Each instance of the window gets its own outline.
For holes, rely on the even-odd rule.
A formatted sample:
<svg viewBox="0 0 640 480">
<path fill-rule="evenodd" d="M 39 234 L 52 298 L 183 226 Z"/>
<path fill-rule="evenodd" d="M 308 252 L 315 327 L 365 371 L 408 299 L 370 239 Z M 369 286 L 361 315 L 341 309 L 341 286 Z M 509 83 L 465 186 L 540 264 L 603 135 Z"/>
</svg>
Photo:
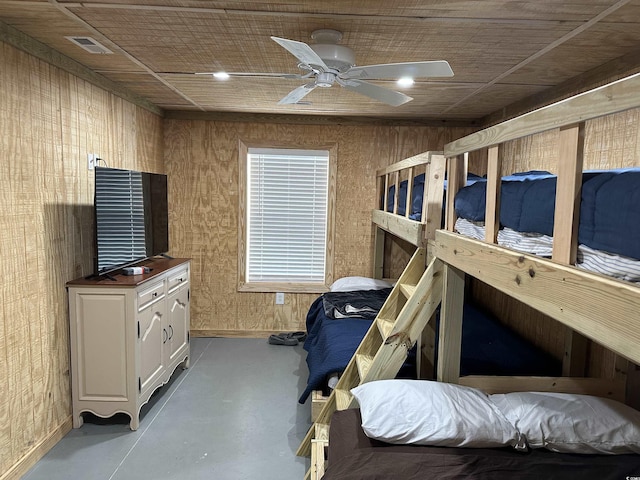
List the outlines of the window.
<svg viewBox="0 0 640 480">
<path fill-rule="evenodd" d="M 241 195 L 241 215 L 245 219 L 240 240 L 240 290 L 263 291 L 324 291 L 332 276 L 330 252 L 334 200 L 330 196 L 332 179 L 331 154 L 329 149 L 309 150 L 305 149 L 241 147 L 241 180 L 245 190 Z"/>
</svg>

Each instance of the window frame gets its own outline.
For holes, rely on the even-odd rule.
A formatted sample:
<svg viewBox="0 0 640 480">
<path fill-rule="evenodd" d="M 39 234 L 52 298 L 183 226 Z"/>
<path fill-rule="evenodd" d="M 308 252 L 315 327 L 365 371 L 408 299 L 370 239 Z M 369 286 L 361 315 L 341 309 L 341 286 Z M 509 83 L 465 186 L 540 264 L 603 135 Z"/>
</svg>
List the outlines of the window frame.
<svg viewBox="0 0 640 480">
<path fill-rule="evenodd" d="M 333 144 L 319 144 L 315 145 L 286 143 L 262 143 L 239 140 L 239 189 L 238 264 L 238 283 L 237 290 L 241 292 L 260 292 L 269 293 L 273 292 L 296 293 L 321 293 L 326 292 L 333 281 L 335 218 L 336 186 L 336 160 L 337 146 Z M 327 213 L 327 230 L 325 260 L 325 277 L 323 282 L 249 282 L 246 275 L 248 222 L 247 215 L 248 171 L 247 173 L 248 152 L 250 148 L 310 150 L 324 150 L 329 151 Z"/>
</svg>

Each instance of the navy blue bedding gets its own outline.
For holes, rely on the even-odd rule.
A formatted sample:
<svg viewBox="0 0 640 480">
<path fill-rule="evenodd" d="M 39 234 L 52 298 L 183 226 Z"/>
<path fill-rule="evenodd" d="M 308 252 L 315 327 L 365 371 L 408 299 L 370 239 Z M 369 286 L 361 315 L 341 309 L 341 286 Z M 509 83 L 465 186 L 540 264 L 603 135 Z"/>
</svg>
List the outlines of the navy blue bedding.
<svg viewBox="0 0 640 480">
<path fill-rule="evenodd" d="M 308 313 L 306 322 L 308 335 L 303 347 L 308 353 L 306 361 L 309 369 L 309 375 L 306 388 L 298 400 L 303 404 L 313 390 L 323 390 L 330 375 L 344 370 L 371 324 L 373 320 L 367 319 L 333 319 L 326 316 L 324 311 L 322 295 L 312 305 Z"/>
<path fill-rule="evenodd" d="M 420 220 L 423 199 L 425 174 L 424 173 L 414 177 L 412 189 L 412 196 L 410 218 L 414 220 Z M 399 215 L 404 216 L 406 211 L 406 201 L 408 180 L 400 181 L 398 199 L 398 209 L 396 213 Z M 395 196 L 395 185 L 391 185 L 389 189 L 387 201 L 387 212 L 393 212 Z"/>
<path fill-rule="evenodd" d="M 474 305 L 465 303 L 463 313 L 462 343 L 460 375 L 544 376 L 560 376 L 562 372 L 562 363 L 550 355 L 534 346 L 486 312 Z M 436 345 L 438 335 L 436 333 Z"/>
<path fill-rule="evenodd" d="M 640 168 L 608 171 L 588 171 L 583 173 L 583 178 L 579 233 L 579 242 L 592 248 L 640 259 L 640 207 Z M 535 171 L 503 177 L 501 188 L 500 222 L 502 227 L 507 227 L 520 232 L 534 232 L 552 236 L 554 217 L 556 182 L 556 177 L 546 172 Z M 457 216 L 472 221 L 480 222 L 485 220 L 486 182 L 477 182 L 461 189 L 456 196 L 454 204 Z"/>
<path fill-rule="evenodd" d="M 580 218 L 579 242 L 592 248 L 622 255 L 633 258 L 640 259 L 640 168 L 605 172 L 594 176 L 583 184 Z"/>
<path fill-rule="evenodd" d="M 420 222 L 423 202 L 425 174 L 424 173 L 414 177 L 412 189 L 412 193 L 411 210 L 409 218 Z M 408 180 L 400 181 L 398 200 L 398 209 L 396 214 L 404 216 L 406 211 L 406 206 L 407 190 Z M 395 196 L 395 185 L 391 185 L 389 189 L 386 208 L 386 212 L 393 212 Z M 471 185 L 478 181 L 484 182 L 487 179 L 469 172 L 466 185 Z M 446 178 L 445 180 L 445 191 L 446 189 Z"/>
<path fill-rule="evenodd" d="M 465 305 L 464 312 L 461 366 L 461 375 L 528 375 L 557 376 L 561 374 L 561 363 L 524 340 L 515 333 L 481 310 L 471 305 Z M 308 336 L 303 348 L 308 352 L 307 359 L 309 374 L 306 388 L 298 400 L 303 404 L 312 391 L 325 389 L 327 380 L 330 375 L 344 371 L 373 320 L 359 319 L 331 319 L 324 312 L 322 295 L 312 303 L 306 321 Z M 411 379 L 415 371 L 415 347 L 398 376 Z"/>
</svg>

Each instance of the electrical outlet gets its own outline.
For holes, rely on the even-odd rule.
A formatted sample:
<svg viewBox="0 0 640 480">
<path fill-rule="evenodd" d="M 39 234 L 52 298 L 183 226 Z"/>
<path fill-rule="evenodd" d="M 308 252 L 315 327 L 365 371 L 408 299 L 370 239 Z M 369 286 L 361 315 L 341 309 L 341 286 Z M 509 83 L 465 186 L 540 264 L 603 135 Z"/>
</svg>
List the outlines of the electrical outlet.
<svg viewBox="0 0 640 480">
<path fill-rule="evenodd" d="M 275 301 L 276 305 L 282 305 L 284 304 L 285 294 L 282 292 L 277 292 L 276 295 Z"/>
<path fill-rule="evenodd" d="M 96 159 L 98 158 L 97 154 L 92 153 L 88 153 L 90 154 L 87 154 L 88 166 L 88 170 L 92 170 L 95 168 L 96 164 Z"/>
</svg>

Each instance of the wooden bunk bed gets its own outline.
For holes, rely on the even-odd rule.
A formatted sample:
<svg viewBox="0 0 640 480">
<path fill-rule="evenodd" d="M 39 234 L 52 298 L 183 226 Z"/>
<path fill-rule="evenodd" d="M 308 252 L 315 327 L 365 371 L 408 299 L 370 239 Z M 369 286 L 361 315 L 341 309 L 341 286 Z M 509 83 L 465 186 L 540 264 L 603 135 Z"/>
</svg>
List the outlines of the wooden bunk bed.
<svg viewBox="0 0 640 480">
<path fill-rule="evenodd" d="M 445 230 L 436 231 L 440 224 L 438 204 L 442 197 L 435 193 L 417 225 L 412 221 L 410 207 L 398 218 L 398 198 L 393 201 L 393 211 L 375 211 L 373 217 L 376 232 L 376 276 L 382 276 L 383 231 L 398 236 L 420 247 L 394 289 L 399 293 L 389 299 L 394 323 L 386 317 L 388 337 L 375 332 L 376 342 L 365 337 L 340 381 L 298 450 L 298 455 L 312 456 L 311 468 L 306 477 L 321 478 L 324 472 L 324 455 L 328 440 L 328 426 L 332 412 L 358 406 L 348 389 L 373 380 L 393 377 L 401 360 L 435 311 L 435 304 L 442 298 L 439 330 L 437 376 L 439 381 L 477 387 L 489 393 L 521 391 L 553 391 L 589 394 L 623 400 L 625 393 L 624 374 L 627 360 L 640 365 L 640 324 L 634 321 L 640 308 L 640 288 L 636 285 L 580 270 L 574 266 L 576 252 L 578 219 L 585 120 L 640 107 L 640 75 L 635 75 L 478 132 L 446 145 L 444 153 L 448 160 L 448 182 L 446 196 Z M 584 354 L 582 336 L 591 339 L 618 354 L 621 358 L 610 378 L 600 379 L 563 376 L 548 377 L 460 376 L 460 365 L 465 275 L 472 276 L 544 313 L 569 328 L 564 373 L 569 374 Z M 500 223 L 500 151 L 504 142 L 546 131 L 559 128 L 558 168 L 552 260 L 546 259 L 508 249 L 495 244 Z M 472 240 L 454 232 L 455 218 L 454 197 L 467 181 L 467 154 L 488 148 L 485 229 L 485 241 Z M 384 197 L 383 210 L 388 210 L 388 186 L 395 183 L 395 196 L 399 195 L 400 181 L 393 165 L 382 176 L 380 196 Z M 415 274 L 416 264 L 429 265 L 423 273 Z M 379 315 L 384 322 L 388 307 L 386 303 Z M 404 300 L 398 304 L 398 295 L 404 292 Z M 412 190 L 410 179 L 404 192 Z M 435 241 L 430 242 L 430 232 L 434 233 Z M 444 176 L 434 179 L 441 183 Z M 407 277 L 413 268 L 413 278 Z"/>
<path fill-rule="evenodd" d="M 581 190 L 582 185 L 585 121 L 640 106 L 640 74 L 629 77 L 537 110 L 455 141 L 445 146 L 445 154 L 449 161 L 446 221 L 446 231 L 437 231 L 435 253 L 445 264 L 445 288 L 441 332 L 445 341 L 440 344 L 442 354 L 438 369 L 438 380 L 480 387 L 489 392 L 524 390 L 551 390 L 581 392 L 610 396 L 624 401 L 626 361 L 639 362 L 640 331 L 633 321 L 640 305 L 640 287 L 575 268 L 578 239 Z M 458 369 L 460 306 L 465 274 L 472 276 L 560 322 L 567 327 L 563 374 L 561 378 L 460 377 Z M 502 247 L 496 244 L 500 227 L 500 174 L 501 150 L 506 142 L 546 131 L 559 128 L 559 143 L 557 149 L 557 180 L 553 232 L 552 256 L 550 260 Z M 485 237 L 483 241 L 473 240 L 454 232 L 456 217 L 454 201 L 457 192 L 462 188 L 467 168 L 467 154 L 488 148 L 486 192 Z M 619 357 L 609 378 L 592 378 L 570 377 L 575 371 L 584 371 L 585 337 L 617 353 Z"/>
<path fill-rule="evenodd" d="M 394 378 L 404 362 L 415 340 L 421 333 L 441 301 L 440 262 L 432 262 L 431 247 L 435 238 L 435 231 L 442 224 L 443 189 L 446 160 L 441 152 L 426 152 L 377 171 L 380 208 L 373 211 L 373 223 L 375 228 L 374 267 L 374 278 L 383 278 L 383 269 L 385 234 L 389 233 L 415 246 L 416 250 L 364 337 L 346 366 L 334 390 L 326 397 L 316 390 L 311 394 L 313 423 L 297 454 L 301 456 L 311 456 L 312 465 L 307 476 L 315 479 L 322 477 L 324 465 L 324 451 L 328 441 L 329 420 L 334 411 L 348 408 L 353 401 L 348 389 L 362 383 L 379 378 Z M 417 177 L 422 190 L 419 200 L 420 205 L 412 209 Z"/>
</svg>

